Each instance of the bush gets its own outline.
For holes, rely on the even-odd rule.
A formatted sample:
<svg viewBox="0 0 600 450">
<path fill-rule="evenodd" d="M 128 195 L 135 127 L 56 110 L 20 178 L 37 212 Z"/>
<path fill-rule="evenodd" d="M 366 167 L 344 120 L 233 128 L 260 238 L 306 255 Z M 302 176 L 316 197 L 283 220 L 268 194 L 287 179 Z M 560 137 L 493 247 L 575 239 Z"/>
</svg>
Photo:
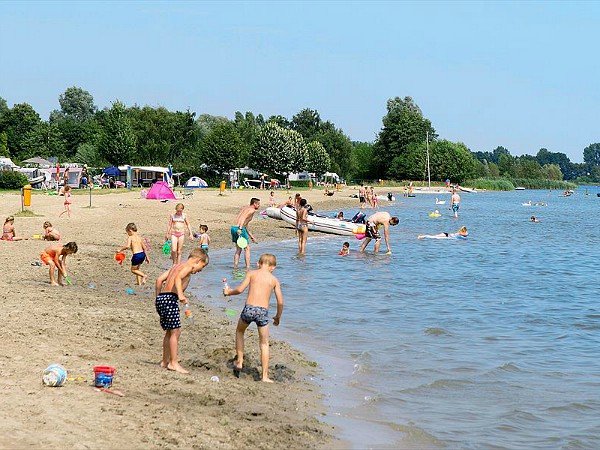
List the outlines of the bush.
<svg viewBox="0 0 600 450">
<path fill-rule="evenodd" d="M 554 189 L 561 190 L 570 189 L 574 189 L 578 186 L 576 184 L 564 181 L 555 180 L 539 179 L 522 179 L 516 178 L 511 180 L 515 186 L 520 186 L 524 187 L 528 189 Z"/>
<path fill-rule="evenodd" d="M 309 180 L 290 180 L 289 182 L 291 187 L 309 187 Z"/>
<path fill-rule="evenodd" d="M 478 189 L 492 190 L 499 191 L 509 191 L 514 190 L 515 187 L 511 181 L 507 179 L 501 178 L 478 178 L 480 179 L 470 180 L 465 182 L 464 185 Z"/>
<path fill-rule="evenodd" d="M 28 183 L 27 177 L 23 174 L 19 172 L 13 171 L 0 171 L 0 189 L 20 189 Z"/>
</svg>

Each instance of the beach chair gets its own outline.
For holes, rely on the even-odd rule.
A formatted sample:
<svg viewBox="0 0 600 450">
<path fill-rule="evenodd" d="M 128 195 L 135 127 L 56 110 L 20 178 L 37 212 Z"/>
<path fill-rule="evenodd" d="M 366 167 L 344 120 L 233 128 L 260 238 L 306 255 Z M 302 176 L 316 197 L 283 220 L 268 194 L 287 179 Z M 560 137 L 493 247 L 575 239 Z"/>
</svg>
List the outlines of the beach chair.
<svg viewBox="0 0 600 450">
<path fill-rule="evenodd" d="M 194 191 L 191 189 L 183 189 L 181 192 L 182 198 L 185 199 L 192 198 L 194 194 Z"/>
</svg>

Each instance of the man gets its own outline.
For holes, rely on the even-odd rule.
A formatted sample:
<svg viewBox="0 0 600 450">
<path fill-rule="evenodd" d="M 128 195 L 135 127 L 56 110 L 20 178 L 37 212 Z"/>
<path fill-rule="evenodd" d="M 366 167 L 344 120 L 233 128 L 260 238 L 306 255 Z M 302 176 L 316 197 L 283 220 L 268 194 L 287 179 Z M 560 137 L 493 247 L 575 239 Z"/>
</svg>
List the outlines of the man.
<svg viewBox="0 0 600 450">
<path fill-rule="evenodd" d="M 378 253 L 381 241 L 381 236 L 378 229 L 380 225 L 384 227 L 384 234 L 387 250 L 387 254 L 391 254 L 389 235 L 389 225 L 396 226 L 399 222 L 398 217 L 393 217 L 387 212 L 381 211 L 383 212 L 378 212 L 367 218 L 365 237 L 364 241 L 359 248 L 360 252 L 364 252 L 366 248 L 373 238 L 375 241 L 374 252 Z"/>
<path fill-rule="evenodd" d="M 451 207 L 455 218 L 458 218 L 458 214 L 459 206 L 461 199 L 459 194 L 453 188 L 451 199 Z"/>
<path fill-rule="evenodd" d="M 362 210 L 365 206 L 366 202 L 366 197 L 365 199 L 366 194 L 366 190 L 363 184 L 361 184 L 358 195 L 359 197 L 359 201 L 360 207 Z"/>
<path fill-rule="evenodd" d="M 237 243 L 238 237 L 243 237 L 248 241 L 250 240 L 255 243 L 257 242 L 254 237 L 247 228 L 248 223 L 251 221 L 255 213 L 260 207 L 260 199 L 256 198 L 252 198 L 249 205 L 242 208 L 239 213 L 236 219 L 235 225 L 231 227 L 231 234 L 232 240 L 236 245 L 236 252 L 234 256 L 234 268 L 237 269 L 242 249 Z M 246 268 L 250 269 L 250 247 L 248 244 L 245 248 L 245 260 Z"/>
</svg>

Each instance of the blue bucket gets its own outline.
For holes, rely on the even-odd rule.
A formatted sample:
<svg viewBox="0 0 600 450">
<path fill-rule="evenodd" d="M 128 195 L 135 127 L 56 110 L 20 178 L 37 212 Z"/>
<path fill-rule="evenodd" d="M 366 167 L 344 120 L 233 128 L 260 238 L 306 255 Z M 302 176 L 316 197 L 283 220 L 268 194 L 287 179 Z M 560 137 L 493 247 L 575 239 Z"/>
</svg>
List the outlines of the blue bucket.
<svg viewBox="0 0 600 450">
<path fill-rule="evenodd" d="M 58 364 L 52 364 L 44 370 L 43 376 L 42 380 L 45 385 L 52 387 L 57 387 L 62 386 L 66 382 L 67 376 L 67 370 L 62 366 Z"/>
</svg>

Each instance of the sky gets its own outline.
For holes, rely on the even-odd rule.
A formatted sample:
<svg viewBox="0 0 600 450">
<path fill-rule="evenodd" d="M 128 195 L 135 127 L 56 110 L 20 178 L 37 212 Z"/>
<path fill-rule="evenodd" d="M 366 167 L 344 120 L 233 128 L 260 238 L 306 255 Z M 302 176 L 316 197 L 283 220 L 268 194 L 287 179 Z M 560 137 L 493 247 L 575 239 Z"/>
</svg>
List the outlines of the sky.
<svg viewBox="0 0 600 450">
<path fill-rule="evenodd" d="M 535 154 L 541 148 L 566 153 L 573 162 L 582 162 L 584 146 L 600 141 L 600 59 L 597 52 L 600 39 L 600 2 L 475 2 L 407 2 L 327 1 L 313 2 L 176 2 L 65 2 L 1 1 L 0 6 L 0 95 L 10 104 L 28 102 L 46 120 L 51 110 L 59 109 L 58 96 L 72 85 L 88 90 L 101 109 L 118 99 L 128 105 L 164 106 L 171 110 L 187 110 L 232 118 L 236 111 L 262 113 L 265 117 L 278 114 L 290 118 L 303 108 L 317 109 L 323 119 L 332 121 L 353 140 L 374 141 L 380 130 L 388 98 L 411 96 L 432 123 L 440 138 L 463 142 L 473 151 L 490 151 L 502 144 L 514 155 Z"/>
</svg>

